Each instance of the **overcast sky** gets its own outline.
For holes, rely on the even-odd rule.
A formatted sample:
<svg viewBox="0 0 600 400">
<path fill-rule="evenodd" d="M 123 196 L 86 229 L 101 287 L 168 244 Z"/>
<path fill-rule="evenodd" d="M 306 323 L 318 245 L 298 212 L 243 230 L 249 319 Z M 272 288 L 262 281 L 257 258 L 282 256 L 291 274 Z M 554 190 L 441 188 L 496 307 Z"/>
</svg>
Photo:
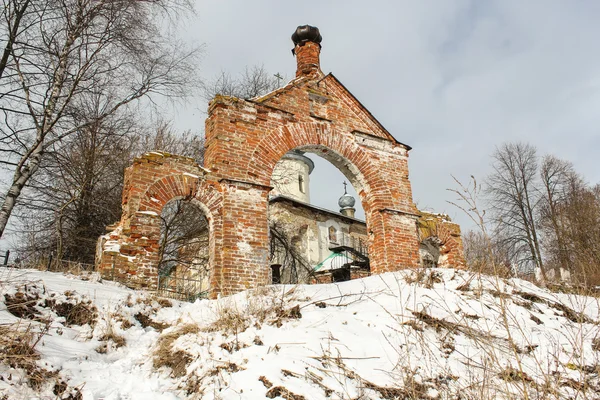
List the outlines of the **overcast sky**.
<svg viewBox="0 0 600 400">
<path fill-rule="evenodd" d="M 211 77 L 223 70 L 238 73 L 246 66 L 263 64 L 268 71 L 294 77 L 295 67 L 290 36 L 299 24 L 317 25 L 323 37 L 321 61 L 322 72 L 332 72 L 379 120 L 398 140 L 411 146 L 409 165 L 414 198 L 419 208 L 444 212 L 467 226 L 467 219 L 448 203 L 453 197 L 446 189 L 454 186 L 451 174 L 466 182 L 471 174 L 482 180 L 490 169 L 490 155 L 496 146 L 507 141 L 526 141 L 536 146 L 541 154 L 551 153 L 574 162 L 576 169 L 594 184 L 600 181 L 598 154 L 600 147 L 600 2 L 594 1 L 364 1 L 201 1 L 197 1 L 197 14 L 183 27 L 187 39 L 205 44 L 205 54 L 199 68 L 203 77 Z M 343 179 L 328 162 L 318 163 L 311 177 L 313 202 L 335 210 Z M 178 127 L 194 129 L 203 124 L 205 104 L 199 101 L 177 111 Z"/>
<path fill-rule="evenodd" d="M 270 72 L 294 77 L 295 67 L 290 36 L 299 24 L 317 25 L 323 35 L 321 62 L 323 73 L 332 72 L 400 142 L 411 145 L 409 165 L 414 198 L 419 208 L 447 213 L 465 227 L 469 221 L 446 202 L 454 197 L 446 189 L 454 186 L 451 174 L 465 182 L 471 174 L 482 180 L 490 170 L 489 156 L 497 145 L 507 141 L 526 141 L 536 146 L 541 154 L 551 153 L 571 161 L 590 183 L 599 183 L 600 114 L 600 1 L 505 0 L 491 1 L 335 1 L 197 0 L 197 14 L 181 24 L 185 40 L 204 44 L 205 54 L 198 67 L 201 77 L 212 78 L 224 69 L 236 75 L 247 66 L 262 65 Z M 336 210 L 343 179 L 335 168 L 319 162 L 311 176 L 313 203 Z M 177 128 L 202 131 L 207 103 L 197 97 L 175 111 Z"/>
</svg>

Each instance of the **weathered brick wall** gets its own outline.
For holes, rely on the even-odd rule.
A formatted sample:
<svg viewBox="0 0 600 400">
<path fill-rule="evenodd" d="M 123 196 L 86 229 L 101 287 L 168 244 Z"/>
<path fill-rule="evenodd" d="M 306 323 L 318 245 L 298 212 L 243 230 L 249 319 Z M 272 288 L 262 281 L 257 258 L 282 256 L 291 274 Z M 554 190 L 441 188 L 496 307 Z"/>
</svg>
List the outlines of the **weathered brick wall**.
<svg viewBox="0 0 600 400">
<path fill-rule="evenodd" d="M 419 262 L 416 223 L 418 212 L 414 206 L 408 174 L 408 147 L 397 142 L 375 122 L 363 120 L 370 117 L 358 102 L 348 94 L 342 95 L 343 89 L 332 75 L 324 76 L 319 75 L 313 80 L 304 77 L 296 79 L 285 88 L 265 98 L 248 101 L 219 96 L 211 103 L 207 123 L 207 142 L 206 163 L 213 172 L 258 185 L 269 185 L 275 164 L 284 154 L 293 149 L 316 153 L 329 161 L 341 170 L 357 190 L 364 208 L 368 227 L 372 272 L 377 273 L 417 266 Z M 311 100 L 317 90 L 319 98 Z M 312 105 L 316 101 L 319 105 L 318 110 Z"/>
<path fill-rule="evenodd" d="M 375 274 L 419 265 L 417 221 L 419 214 L 413 202 L 408 172 L 408 146 L 396 141 L 358 100 L 332 75 L 323 75 L 319 65 L 320 45 L 309 41 L 296 45 L 295 50 L 298 64 L 296 78 L 283 88 L 259 98 L 245 100 L 219 95 L 210 103 L 206 123 L 205 170 L 191 159 L 158 152 L 149 153 L 137 159 L 127 171 L 123 196 L 123 215 L 118 225 L 104 238 L 98 253 L 98 267 L 104 276 L 127 282 L 131 286 L 156 287 L 158 241 L 160 236 L 159 215 L 166 203 L 175 198 L 189 198 L 201 206 L 209 222 L 210 231 L 211 295 L 228 294 L 269 283 L 271 272 L 268 266 L 268 196 L 273 169 L 284 154 L 293 149 L 314 153 L 328 160 L 340 170 L 357 190 L 366 214 L 371 272 Z M 454 252 L 448 251 L 448 260 L 452 259 Z"/>
<path fill-rule="evenodd" d="M 466 268 L 463 246 L 461 235 L 460 226 L 452 221 L 447 215 L 428 213 L 422 211 L 418 223 L 420 240 L 425 240 L 431 237 L 437 238 L 440 244 L 440 258 L 438 263 L 438 267 L 463 269 Z"/>
<path fill-rule="evenodd" d="M 97 268 L 103 277 L 120 281 L 132 287 L 143 288 L 156 288 L 157 280 L 158 253 L 160 234 L 160 215 L 164 206 L 173 199 L 188 198 L 200 207 L 206 215 L 211 233 L 209 255 L 211 264 L 217 272 L 221 263 L 221 252 L 216 250 L 222 248 L 222 197 L 220 183 L 204 169 L 196 164 L 193 159 L 161 152 L 152 152 L 135 159 L 133 165 L 127 169 L 123 194 L 123 213 L 120 221 L 109 233 L 101 238 L 97 259 Z"/>
</svg>

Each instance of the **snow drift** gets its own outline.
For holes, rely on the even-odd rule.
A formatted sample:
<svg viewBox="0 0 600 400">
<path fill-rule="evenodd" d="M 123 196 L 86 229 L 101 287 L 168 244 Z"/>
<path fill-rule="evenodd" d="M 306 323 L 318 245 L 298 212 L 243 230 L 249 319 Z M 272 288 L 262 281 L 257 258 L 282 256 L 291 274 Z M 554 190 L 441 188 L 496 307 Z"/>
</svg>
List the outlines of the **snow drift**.
<svg viewBox="0 0 600 400">
<path fill-rule="evenodd" d="M 46 272 L 0 269 L 0 328 L 0 393 L 11 399 L 44 398 L 101 399 L 250 399 L 261 398 L 308 399 L 387 399 L 600 398 L 600 352 L 599 305 L 598 298 L 549 292 L 523 280 L 507 280 L 447 269 L 406 270 L 337 284 L 303 286 L 269 286 L 217 300 L 199 300 L 193 304 L 161 299 L 117 285 Z M 29 364 L 16 357 L 15 343 L 25 347 Z"/>
</svg>

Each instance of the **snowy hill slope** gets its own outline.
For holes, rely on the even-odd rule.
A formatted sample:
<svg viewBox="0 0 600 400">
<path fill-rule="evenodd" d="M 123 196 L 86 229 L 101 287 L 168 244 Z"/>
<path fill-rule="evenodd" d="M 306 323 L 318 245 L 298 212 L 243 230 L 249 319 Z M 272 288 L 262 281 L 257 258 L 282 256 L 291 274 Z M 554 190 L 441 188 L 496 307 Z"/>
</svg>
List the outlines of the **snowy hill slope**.
<svg viewBox="0 0 600 400">
<path fill-rule="evenodd" d="M 391 273 L 338 284 L 303 286 L 272 286 L 217 300 L 201 300 L 192 304 L 153 298 L 150 294 L 130 290 L 111 283 L 90 282 L 49 272 L 0 270 L 0 398 L 16 399 L 41 398 L 125 399 L 259 399 L 263 398 L 306 399 L 483 399 L 506 398 L 554 399 L 574 398 L 600 399 L 600 346 L 599 303 L 597 298 L 553 293 L 517 279 L 507 281 L 462 271 L 436 269 Z M 22 349 L 24 340 L 38 341 L 26 357 L 17 357 L 15 349 Z"/>
</svg>

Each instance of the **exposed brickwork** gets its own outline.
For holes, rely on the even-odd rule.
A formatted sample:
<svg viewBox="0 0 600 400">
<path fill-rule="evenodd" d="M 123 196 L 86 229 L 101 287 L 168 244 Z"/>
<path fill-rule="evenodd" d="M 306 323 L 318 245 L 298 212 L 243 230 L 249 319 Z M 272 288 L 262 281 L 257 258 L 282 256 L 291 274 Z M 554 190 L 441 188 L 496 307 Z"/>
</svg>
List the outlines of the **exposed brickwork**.
<svg viewBox="0 0 600 400">
<path fill-rule="evenodd" d="M 104 276 L 125 281 L 132 286 L 155 287 L 160 213 L 166 203 L 175 198 L 190 198 L 201 206 L 209 221 L 210 231 L 211 295 L 227 294 L 269 283 L 271 271 L 268 267 L 268 195 L 271 188 L 271 176 L 276 163 L 286 152 L 295 149 L 318 154 L 339 168 L 357 190 L 366 215 L 372 274 L 419 266 L 417 222 L 419 213 L 414 204 L 408 174 L 408 146 L 398 142 L 332 74 L 324 75 L 319 68 L 320 45 L 308 41 L 294 47 L 298 64 L 296 78 L 286 86 L 261 98 L 246 100 L 217 95 L 210 104 L 206 124 L 206 139 L 205 170 L 189 158 L 154 152 L 137 159 L 127 171 L 123 196 L 123 216 L 117 227 L 105 237 L 98 254 L 99 269 Z"/>
<path fill-rule="evenodd" d="M 309 41 L 295 47 L 295 55 L 297 59 L 297 67 L 296 76 L 307 75 L 315 74 L 319 72 L 320 45 L 316 43 Z"/>
<path fill-rule="evenodd" d="M 465 260 L 460 228 L 458 224 L 452 222 L 447 215 L 434 214 L 425 212 L 421 212 L 421 216 L 418 222 L 420 240 L 425 240 L 430 237 L 434 237 L 439 239 L 441 255 L 438 266 L 441 267 L 448 267 L 460 269 L 466 268 L 466 264 Z"/>
<path fill-rule="evenodd" d="M 333 275 L 332 271 L 327 271 L 327 272 L 319 274 L 313 277 L 311 283 L 314 284 L 325 284 L 334 282 Z M 367 277 L 371 275 L 369 271 L 365 269 L 355 268 L 350 268 L 350 280 L 359 279 Z"/>
<path fill-rule="evenodd" d="M 103 277 L 120 281 L 137 288 L 155 288 L 157 284 L 157 275 L 158 251 L 160 235 L 160 214 L 164 206 L 171 200 L 182 198 L 189 198 L 203 210 L 207 218 L 211 232 L 209 257 L 216 274 L 222 265 L 220 249 L 222 245 L 222 209 L 223 203 L 220 183 L 204 169 L 197 165 L 193 159 L 160 152 L 152 152 L 135 159 L 133 165 L 126 170 L 123 194 L 123 212 L 120 223 L 109 233 L 101 239 L 96 264 Z"/>
</svg>

